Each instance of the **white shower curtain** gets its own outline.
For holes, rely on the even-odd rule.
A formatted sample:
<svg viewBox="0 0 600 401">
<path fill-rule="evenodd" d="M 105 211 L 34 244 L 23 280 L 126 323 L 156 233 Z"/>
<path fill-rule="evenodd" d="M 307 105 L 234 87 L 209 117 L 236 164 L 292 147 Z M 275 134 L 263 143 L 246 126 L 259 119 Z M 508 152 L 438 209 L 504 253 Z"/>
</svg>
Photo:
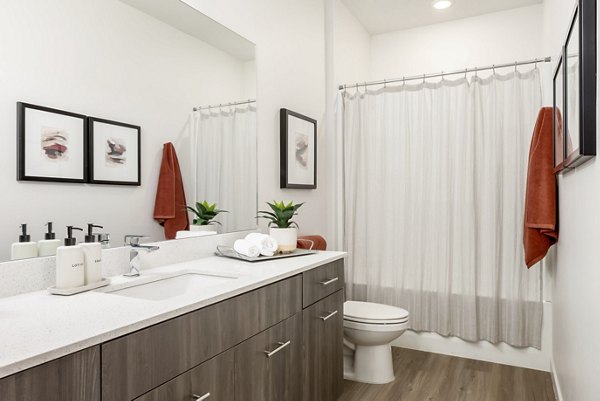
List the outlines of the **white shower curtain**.
<svg viewBox="0 0 600 401">
<path fill-rule="evenodd" d="M 257 181 L 256 138 L 256 107 L 251 106 L 225 107 L 220 110 L 204 110 L 194 112 L 192 116 L 192 129 L 195 140 L 196 178 L 196 200 L 200 202 L 205 200 L 211 203 L 217 203 L 219 209 L 228 210 L 215 219 L 222 223 L 222 231 L 226 232 L 250 229 L 256 226 L 257 201 L 256 196 Z"/>
<path fill-rule="evenodd" d="M 410 312 L 410 325 L 413 330 L 435 332 L 445 336 L 457 336 L 470 341 L 485 340 L 495 343 L 505 342 L 514 346 L 541 347 L 542 301 L 541 275 L 539 267 L 528 271 L 523 262 L 522 241 L 525 188 L 529 144 L 538 110 L 542 104 L 540 74 L 537 68 L 531 72 L 467 79 L 391 87 L 364 93 L 344 94 L 344 119 L 345 241 L 349 256 L 347 279 L 349 298 L 401 306 Z"/>
</svg>

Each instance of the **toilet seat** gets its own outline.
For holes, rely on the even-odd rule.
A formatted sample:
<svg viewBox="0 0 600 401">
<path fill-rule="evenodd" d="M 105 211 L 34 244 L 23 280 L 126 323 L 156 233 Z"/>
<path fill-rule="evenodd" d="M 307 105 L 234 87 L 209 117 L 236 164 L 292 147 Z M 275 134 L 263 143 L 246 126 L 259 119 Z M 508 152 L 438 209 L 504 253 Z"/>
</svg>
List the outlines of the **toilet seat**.
<svg viewBox="0 0 600 401">
<path fill-rule="evenodd" d="M 350 320 L 344 319 L 343 324 L 344 328 L 351 329 L 373 332 L 373 333 L 377 332 L 381 333 L 390 332 L 402 331 L 408 329 L 408 320 L 404 321 L 406 322 L 391 324 L 381 324 L 365 323 L 357 322 Z"/>
<path fill-rule="evenodd" d="M 351 322 L 366 325 L 400 325 L 408 322 L 409 313 L 404 309 L 387 305 L 374 303 L 354 301 L 348 301 L 344 303 L 344 322 Z"/>
</svg>

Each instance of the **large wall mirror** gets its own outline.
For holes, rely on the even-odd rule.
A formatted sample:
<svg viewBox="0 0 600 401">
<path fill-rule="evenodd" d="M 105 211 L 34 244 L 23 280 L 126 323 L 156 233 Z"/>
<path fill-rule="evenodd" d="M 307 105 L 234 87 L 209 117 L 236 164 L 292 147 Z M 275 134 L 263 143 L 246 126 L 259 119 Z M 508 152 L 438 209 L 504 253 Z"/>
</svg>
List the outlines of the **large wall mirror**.
<svg viewBox="0 0 600 401">
<path fill-rule="evenodd" d="M 122 246 L 125 234 L 144 234 L 154 241 L 165 240 L 163 229 L 153 218 L 153 214 L 163 143 L 173 142 L 179 160 L 188 205 L 206 201 L 228 211 L 217 216 L 219 233 L 251 229 L 257 227 L 256 92 L 255 47 L 253 43 L 212 20 L 180 0 L 7 0 L 0 15 L 0 123 L 4 157 L 0 159 L 0 183 L 2 190 L 0 201 L 0 262 L 11 260 L 11 246 L 19 240 L 22 224 L 26 224 L 31 243 L 43 240 L 50 221 L 57 240 L 67 237 L 67 226 L 86 228 L 89 222 L 99 226 L 94 233 L 110 234 L 109 246 Z M 17 181 L 17 102 L 26 103 L 140 127 L 140 186 L 31 181 Z M 41 137 L 56 128 L 43 123 L 31 135 Z M 64 144 L 60 143 L 51 149 L 54 163 L 60 163 L 66 155 L 56 153 Z M 74 231 L 78 241 L 83 243 L 85 232 Z M 120 163 L 118 154 L 110 161 L 115 165 Z"/>
</svg>

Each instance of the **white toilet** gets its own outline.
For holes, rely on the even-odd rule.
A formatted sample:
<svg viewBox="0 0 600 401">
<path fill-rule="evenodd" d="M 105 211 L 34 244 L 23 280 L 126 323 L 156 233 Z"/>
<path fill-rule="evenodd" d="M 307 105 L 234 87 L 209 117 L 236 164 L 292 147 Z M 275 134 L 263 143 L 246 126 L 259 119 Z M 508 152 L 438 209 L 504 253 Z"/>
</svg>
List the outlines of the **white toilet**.
<svg viewBox="0 0 600 401">
<path fill-rule="evenodd" d="M 372 384 L 381 384 L 388 383 L 394 380 L 391 346 L 391 342 L 398 338 L 407 328 L 409 313 L 404 309 L 381 304 L 353 301 L 346 301 L 344 307 L 344 377 L 348 380 Z"/>
</svg>

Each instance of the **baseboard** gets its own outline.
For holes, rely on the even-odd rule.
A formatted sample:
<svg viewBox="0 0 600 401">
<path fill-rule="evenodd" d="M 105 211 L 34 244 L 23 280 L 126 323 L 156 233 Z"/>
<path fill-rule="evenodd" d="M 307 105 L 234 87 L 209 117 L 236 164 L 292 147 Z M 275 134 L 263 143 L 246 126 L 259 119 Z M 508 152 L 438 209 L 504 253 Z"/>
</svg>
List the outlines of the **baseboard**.
<svg viewBox="0 0 600 401">
<path fill-rule="evenodd" d="M 553 358 L 552 357 L 551 364 L 551 372 L 552 382 L 557 401 L 564 401 L 564 400 L 561 389 L 559 380 L 556 372 L 556 368 L 555 363 Z"/>
<path fill-rule="evenodd" d="M 411 331 L 407 331 L 402 336 L 392 343 L 393 346 L 417 350 L 491 362 L 549 372 L 551 369 L 549 356 L 540 350 L 533 348 L 516 348 L 504 343 L 495 345 L 485 341 L 473 342 L 465 341 L 456 337 L 444 337 L 434 333 L 418 333 Z"/>
</svg>

